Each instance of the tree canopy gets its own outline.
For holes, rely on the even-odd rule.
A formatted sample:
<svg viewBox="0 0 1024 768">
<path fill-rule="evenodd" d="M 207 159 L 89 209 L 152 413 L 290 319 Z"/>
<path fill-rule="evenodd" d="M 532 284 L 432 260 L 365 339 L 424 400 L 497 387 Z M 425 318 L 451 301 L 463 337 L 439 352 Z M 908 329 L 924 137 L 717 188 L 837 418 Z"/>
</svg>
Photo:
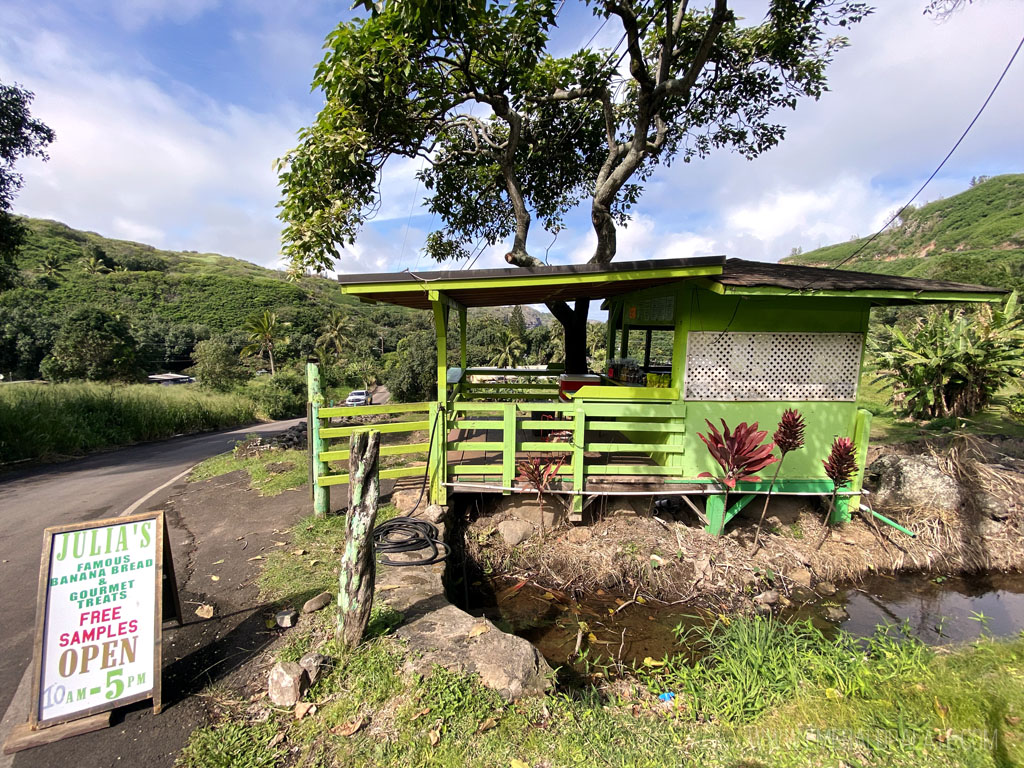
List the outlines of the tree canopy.
<svg viewBox="0 0 1024 768">
<path fill-rule="evenodd" d="M 463 257 L 472 243 L 513 240 L 506 260 L 521 267 L 540 263 L 528 251 L 529 230 L 535 218 L 547 231 L 558 232 L 568 211 L 588 201 L 597 243 L 591 262 L 608 263 L 616 255 L 616 232 L 640 199 L 644 183 L 661 164 L 704 157 L 716 149 L 729 148 L 751 159 L 777 144 L 786 134 L 777 112 L 794 108 L 802 97 L 817 99 L 826 89 L 826 68 L 847 39 L 831 32 L 860 20 L 869 10 L 865 4 L 843 0 L 770 0 L 764 18 L 754 24 L 738 18 L 725 0 L 697 9 L 684 0 L 580 0 L 602 24 L 616 24 L 623 35 L 615 48 L 554 51 L 549 36 L 568 0 L 524 0 L 509 3 L 412 0 L 362 1 L 369 17 L 341 24 L 327 37 L 325 57 L 316 70 L 314 82 L 326 101 L 314 124 L 300 132 L 300 144 L 279 161 L 285 250 L 296 270 L 328 268 L 380 207 L 380 173 L 390 159 L 422 157 L 427 206 L 442 225 L 427 238 L 428 254 L 440 261 Z M 588 301 L 583 300 L 573 310 L 560 301 L 547 305 L 574 339 L 565 348 L 584 354 Z"/>
<path fill-rule="evenodd" d="M 16 84 L 8 85 L 0 82 L 0 290 L 10 287 L 15 273 L 13 257 L 24 238 L 24 231 L 19 221 L 9 213 L 14 199 L 23 182 L 23 177 L 15 171 L 15 162 L 22 158 L 34 156 L 47 159 L 45 149 L 55 138 L 54 132 L 40 121 L 31 117 L 30 108 L 33 94 Z"/>
</svg>

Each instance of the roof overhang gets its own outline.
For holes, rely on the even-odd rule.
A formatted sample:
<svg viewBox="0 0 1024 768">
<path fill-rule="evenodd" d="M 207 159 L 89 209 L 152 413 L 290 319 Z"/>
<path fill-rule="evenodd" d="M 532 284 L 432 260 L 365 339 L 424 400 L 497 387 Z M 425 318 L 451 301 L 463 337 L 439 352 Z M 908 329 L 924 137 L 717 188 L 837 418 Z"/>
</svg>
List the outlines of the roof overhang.
<svg viewBox="0 0 1024 768">
<path fill-rule="evenodd" d="M 604 299 L 669 282 L 721 275 L 726 261 L 724 256 L 623 262 L 606 265 L 590 264 L 466 271 L 410 272 L 362 275 L 338 275 L 343 293 L 356 296 L 364 301 L 388 303 L 427 310 L 440 294 L 464 307 L 480 307 L 537 304 L 556 301 L 571 301 L 582 298 Z"/>
</svg>

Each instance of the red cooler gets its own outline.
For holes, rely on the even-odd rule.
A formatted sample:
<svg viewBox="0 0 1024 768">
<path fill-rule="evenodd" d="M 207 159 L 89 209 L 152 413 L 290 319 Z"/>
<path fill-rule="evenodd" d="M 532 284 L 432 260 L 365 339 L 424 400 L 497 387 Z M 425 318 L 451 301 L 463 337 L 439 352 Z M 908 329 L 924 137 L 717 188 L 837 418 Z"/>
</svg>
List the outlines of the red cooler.
<svg viewBox="0 0 1024 768">
<path fill-rule="evenodd" d="M 559 396 L 562 401 L 569 401 L 568 393 L 573 393 L 585 386 L 597 386 L 601 384 L 601 376 L 593 374 L 563 374 L 559 376 Z"/>
</svg>

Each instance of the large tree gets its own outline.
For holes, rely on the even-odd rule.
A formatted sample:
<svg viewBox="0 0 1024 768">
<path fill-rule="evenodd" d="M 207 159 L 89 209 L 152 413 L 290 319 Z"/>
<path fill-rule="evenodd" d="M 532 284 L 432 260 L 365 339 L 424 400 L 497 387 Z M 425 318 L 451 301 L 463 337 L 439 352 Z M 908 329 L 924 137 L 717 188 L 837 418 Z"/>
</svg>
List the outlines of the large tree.
<svg viewBox="0 0 1024 768">
<path fill-rule="evenodd" d="M 386 161 L 396 157 L 423 157 L 427 205 L 443 224 L 426 242 L 430 256 L 440 261 L 464 257 L 474 243 L 512 240 L 506 261 L 526 268 L 540 263 L 527 249 L 532 220 L 557 233 L 568 211 L 588 201 L 597 243 L 591 262 L 605 264 L 616 256 L 616 233 L 640 197 L 644 183 L 660 164 L 703 157 L 718 148 L 730 148 L 751 159 L 779 142 L 786 132 L 776 112 L 795 107 L 800 97 L 818 98 L 826 88 L 826 67 L 846 40 L 830 30 L 859 21 L 869 11 L 863 3 L 840 0 L 770 0 L 764 18 L 754 24 L 738 19 L 725 0 L 715 0 L 712 7 L 691 7 L 687 0 L 581 0 L 604 25 L 618 26 L 621 42 L 611 50 L 587 48 L 559 56 L 549 50 L 549 33 L 568 0 L 523 0 L 506 4 L 457 0 L 361 0 L 370 17 L 339 25 L 329 36 L 314 82 L 326 100 L 314 124 L 300 132 L 300 144 L 279 162 L 285 249 L 296 270 L 329 268 L 380 205 L 379 179 Z M 589 299 L 570 305 L 556 300 L 547 306 L 564 327 L 567 371 L 586 368 L 586 327 Z"/>
<path fill-rule="evenodd" d="M 34 156 L 47 159 L 45 149 L 55 138 L 54 132 L 39 120 L 32 118 L 29 108 L 34 95 L 16 84 L 8 85 L 0 82 L 0 291 L 10 286 L 15 279 L 14 257 L 24 238 L 24 227 L 10 212 L 14 199 L 23 182 L 23 177 L 15 171 L 15 162 L 22 158 Z"/>
</svg>

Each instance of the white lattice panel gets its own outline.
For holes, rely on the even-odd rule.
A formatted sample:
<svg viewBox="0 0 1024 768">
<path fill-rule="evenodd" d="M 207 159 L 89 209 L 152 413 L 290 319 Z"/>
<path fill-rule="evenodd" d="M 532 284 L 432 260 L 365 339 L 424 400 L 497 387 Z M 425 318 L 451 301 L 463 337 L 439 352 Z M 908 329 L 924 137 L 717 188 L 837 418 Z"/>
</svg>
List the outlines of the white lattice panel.
<svg viewBox="0 0 1024 768">
<path fill-rule="evenodd" d="M 853 401 L 856 396 L 863 335 L 856 333 L 689 332 L 688 336 L 685 379 L 685 399 L 690 400 L 739 401 Z"/>
</svg>

